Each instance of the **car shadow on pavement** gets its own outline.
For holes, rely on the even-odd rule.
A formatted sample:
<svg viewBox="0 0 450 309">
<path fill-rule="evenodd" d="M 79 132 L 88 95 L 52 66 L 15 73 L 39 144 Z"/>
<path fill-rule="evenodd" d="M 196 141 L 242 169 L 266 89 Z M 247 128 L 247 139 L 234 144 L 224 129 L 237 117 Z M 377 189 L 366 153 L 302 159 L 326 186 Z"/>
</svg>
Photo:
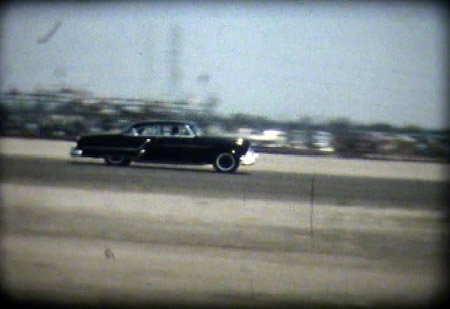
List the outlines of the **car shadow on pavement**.
<svg viewBox="0 0 450 309">
<path fill-rule="evenodd" d="M 247 176 L 252 174 L 247 171 L 242 171 L 238 170 L 233 173 L 220 173 L 216 171 L 211 167 L 208 167 L 204 165 L 192 165 L 188 166 L 184 165 L 177 165 L 150 163 L 133 163 L 128 166 L 109 166 L 102 162 L 98 161 L 97 162 L 91 161 L 69 161 L 70 164 L 89 166 L 106 167 L 112 169 L 139 169 L 162 170 L 184 172 L 191 172 L 211 174 L 225 175 L 242 176 Z"/>
</svg>

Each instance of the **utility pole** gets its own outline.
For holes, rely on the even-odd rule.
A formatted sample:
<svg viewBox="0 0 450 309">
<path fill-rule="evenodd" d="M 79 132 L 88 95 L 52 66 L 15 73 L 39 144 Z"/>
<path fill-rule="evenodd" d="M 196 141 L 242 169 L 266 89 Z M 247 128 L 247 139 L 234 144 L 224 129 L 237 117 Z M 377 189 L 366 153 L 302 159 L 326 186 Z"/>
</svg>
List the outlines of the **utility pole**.
<svg viewBox="0 0 450 309">
<path fill-rule="evenodd" d="M 176 25 L 171 28 L 170 32 L 168 58 L 168 67 L 169 71 L 168 86 L 168 98 L 173 101 L 180 99 L 180 92 L 182 76 L 182 71 L 180 66 L 181 48 L 181 26 Z"/>
</svg>

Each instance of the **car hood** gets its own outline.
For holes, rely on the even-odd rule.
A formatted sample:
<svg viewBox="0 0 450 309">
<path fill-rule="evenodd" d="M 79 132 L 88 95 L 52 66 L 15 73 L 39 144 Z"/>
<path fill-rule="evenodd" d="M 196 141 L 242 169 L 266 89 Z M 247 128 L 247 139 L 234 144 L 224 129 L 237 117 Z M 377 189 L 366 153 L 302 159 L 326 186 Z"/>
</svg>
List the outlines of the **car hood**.
<svg viewBox="0 0 450 309">
<path fill-rule="evenodd" d="M 230 144 L 242 146 L 243 145 L 250 145 L 250 141 L 246 139 L 238 137 L 234 137 L 214 136 L 197 136 L 196 138 L 203 142 L 205 142 L 215 144 Z"/>
</svg>

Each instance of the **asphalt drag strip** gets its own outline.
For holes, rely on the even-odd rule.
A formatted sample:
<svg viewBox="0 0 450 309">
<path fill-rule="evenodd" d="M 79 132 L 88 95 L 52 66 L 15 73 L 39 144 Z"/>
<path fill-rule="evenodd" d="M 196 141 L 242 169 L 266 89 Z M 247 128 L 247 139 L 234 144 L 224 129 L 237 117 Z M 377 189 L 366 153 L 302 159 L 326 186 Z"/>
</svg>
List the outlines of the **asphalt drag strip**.
<svg viewBox="0 0 450 309">
<path fill-rule="evenodd" d="M 111 191 L 177 194 L 210 197 L 252 199 L 279 201 L 309 201 L 311 197 L 312 178 L 315 178 L 314 198 L 317 203 L 350 206 L 362 205 L 380 208 L 400 207 L 409 208 L 439 209 L 446 205 L 448 190 L 448 183 L 443 181 L 428 181 L 417 179 L 391 179 L 329 175 L 320 175 L 296 173 L 280 173 L 269 171 L 254 171 L 244 170 L 234 174 L 220 174 L 204 167 L 188 166 L 133 165 L 128 167 L 111 167 L 97 162 L 75 162 L 56 159 L 19 156 L 2 156 L 1 161 L 1 183 L 8 183 L 50 186 L 66 188 L 92 188 Z"/>
</svg>

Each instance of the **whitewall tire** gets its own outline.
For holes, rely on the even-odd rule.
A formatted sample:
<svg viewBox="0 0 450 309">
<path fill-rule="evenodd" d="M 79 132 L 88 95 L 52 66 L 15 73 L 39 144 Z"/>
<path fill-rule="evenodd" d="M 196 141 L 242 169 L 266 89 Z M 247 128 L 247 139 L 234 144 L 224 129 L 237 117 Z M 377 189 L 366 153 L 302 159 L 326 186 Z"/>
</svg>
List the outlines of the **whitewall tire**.
<svg viewBox="0 0 450 309">
<path fill-rule="evenodd" d="M 216 171 L 224 173 L 231 173 L 236 171 L 239 166 L 239 161 L 235 156 L 230 153 L 220 153 L 216 158 L 213 164 L 214 167 Z"/>
</svg>

